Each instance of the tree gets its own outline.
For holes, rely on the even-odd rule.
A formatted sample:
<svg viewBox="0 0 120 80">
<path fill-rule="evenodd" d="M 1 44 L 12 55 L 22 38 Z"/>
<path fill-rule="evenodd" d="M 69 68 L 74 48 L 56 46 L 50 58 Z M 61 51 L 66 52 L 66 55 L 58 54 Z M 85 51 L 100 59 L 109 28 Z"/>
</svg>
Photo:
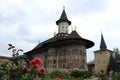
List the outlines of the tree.
<svg viewBox="0 0 120 80">
<path fill-rule="evenodd" d="M 110 71 L 117 72 L 117 71 L 119 67 L 118 63 L 117 65 L 117 60 L 111 55 L 110 54 L 110 58 L 107 71 L 108 73 Z"/>
</svg>

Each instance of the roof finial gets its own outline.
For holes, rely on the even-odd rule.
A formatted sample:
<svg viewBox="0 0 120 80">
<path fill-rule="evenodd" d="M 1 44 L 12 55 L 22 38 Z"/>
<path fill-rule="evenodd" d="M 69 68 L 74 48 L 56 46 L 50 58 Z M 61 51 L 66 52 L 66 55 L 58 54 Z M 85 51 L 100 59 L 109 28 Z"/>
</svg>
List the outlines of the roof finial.
<svg viewBox="0 0 120 80">
<path fill-rule="evenodd" d="M 74 31 L 76 31 L 76 26 L 74 26 Z"/>
<path fill-rule="evenodd" d="M 63 6 L 63 10 L 65 10 L 65 6 Z"/>
<path fill-rule="evenodd" d="M 54 32 L 54 38 L 56 36 L 56 32 Z"/>
<path fill-rule="evenodd" d="M 101 33 L 102 35 L 102 31 L 101 29 Z"/>
<path fill-rule="evenodd" d="M 73 27 L 71 25 L 71 31 L 73 31 Z"/>
</svg>

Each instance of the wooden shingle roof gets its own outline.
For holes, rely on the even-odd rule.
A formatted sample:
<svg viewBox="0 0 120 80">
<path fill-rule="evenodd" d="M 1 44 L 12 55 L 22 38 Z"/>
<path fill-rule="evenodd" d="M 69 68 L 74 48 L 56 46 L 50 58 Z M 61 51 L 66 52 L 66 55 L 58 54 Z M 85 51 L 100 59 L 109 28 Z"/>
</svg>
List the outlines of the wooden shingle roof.
<svg viewBox="0 0 120 80">
<path fill-rule="evenodd" d="M 62 39 L 58 39 L 57 37 L 53 37 L 45 41 L 40 43 L 34 48 L 29 52 L 39 49 L 40 49 L 44 47 L 48 47 L 50 43 L 51 44 L 54 44 L 64 41 L 68 42 L 67 41 L 75 40 L 78 41 L 85 43 L 86 48 L 89 48 L 95 45 L 94 44 L 92 41 L 82 38 L 76 31 L 72 31 L 67 37 Z M 28 51 L 27 53 L 29 53 Z"/>
<path fill-rule="evenodd" d="M 57 26 L 60 22 L 64 22 L 64 21 L 68 22 L 69 26 L 71 23 L 72 22 L 68 20 L 65 10 L 64 9 L 59 20 L 56 21 Z"/>
</svg>

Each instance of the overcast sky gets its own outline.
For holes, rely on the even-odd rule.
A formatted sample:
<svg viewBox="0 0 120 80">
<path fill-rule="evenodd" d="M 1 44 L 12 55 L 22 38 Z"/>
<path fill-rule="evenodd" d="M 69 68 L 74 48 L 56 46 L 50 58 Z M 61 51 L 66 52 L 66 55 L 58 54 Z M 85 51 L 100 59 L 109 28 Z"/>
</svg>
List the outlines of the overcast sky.
<svg viewBox="0 0 120 80">
<path fill-rule="evenodd" d="M 54 36 L 54 32 L 58 32 L 57 31 L 58 26 L 55 23 L 60 17 L 63 10 L 63 6 L 65 6 L 66 13 L 68 18 L 72 23 L 72 24 L 69 28 L 71 33 L 71 27 L 72 27 L 76 26 L 76 30 L 79 34 L 82 37 L 91 40 L 95 43 L 95 45 L 87 50 L 87 61 L 93 60 L 94 58 L 94 51 L 99 49 L 100 44 L 101 32 L 103 33 L 104 38 L 107 45 L 108 49 L 112 50 L 116 47 L 120 49 L 120 0 L 0 0 L 0 55 L 5 56 L 11 56 L 11 51 L 7 51 L 9 42 L 10 43 L 16 46 L 16 48 L 21 48 L 26 52 L 34 48 L 38 43 L 48 39 Z"/>
</svg>

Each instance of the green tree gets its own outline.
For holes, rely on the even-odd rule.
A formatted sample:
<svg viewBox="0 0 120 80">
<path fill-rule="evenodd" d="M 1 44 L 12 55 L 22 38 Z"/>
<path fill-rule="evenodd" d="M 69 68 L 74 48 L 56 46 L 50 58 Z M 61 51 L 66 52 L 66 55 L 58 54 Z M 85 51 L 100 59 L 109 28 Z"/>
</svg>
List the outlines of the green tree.
<svg viewBox="0 0 120 80">
<path fill-rule="evenodd" d="M 117 60 L 111 55 L 110 54 L 110 58 L 107 71 L 108 73 L 110 71 L 117 72 L 117 71 L 119 67 L 118 63 L 117 65 Z"/>
</svg>

